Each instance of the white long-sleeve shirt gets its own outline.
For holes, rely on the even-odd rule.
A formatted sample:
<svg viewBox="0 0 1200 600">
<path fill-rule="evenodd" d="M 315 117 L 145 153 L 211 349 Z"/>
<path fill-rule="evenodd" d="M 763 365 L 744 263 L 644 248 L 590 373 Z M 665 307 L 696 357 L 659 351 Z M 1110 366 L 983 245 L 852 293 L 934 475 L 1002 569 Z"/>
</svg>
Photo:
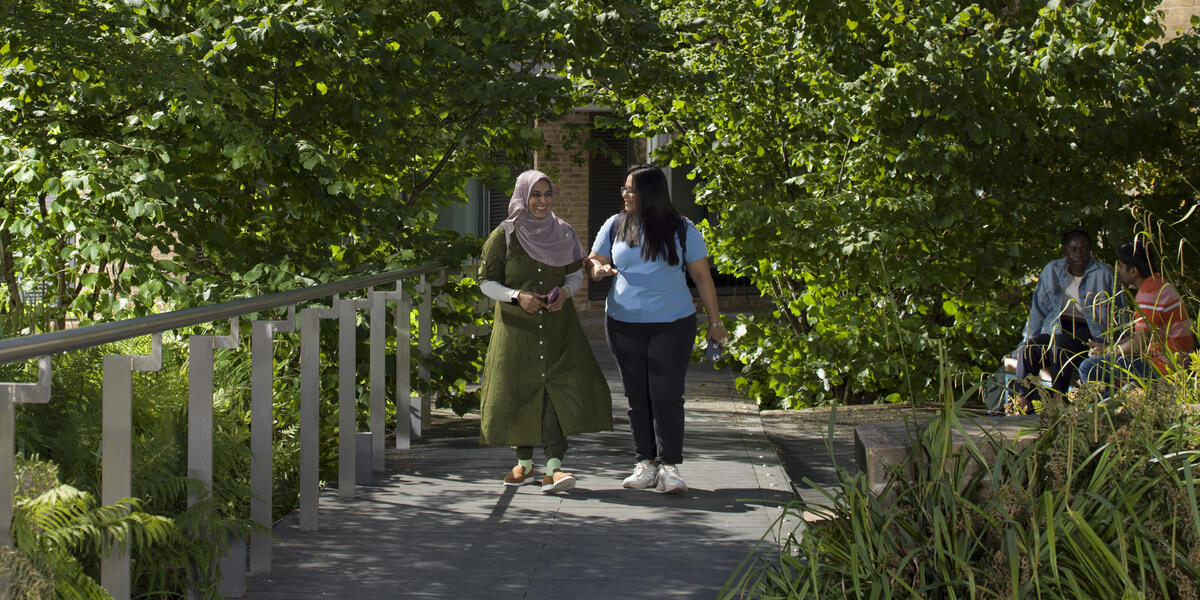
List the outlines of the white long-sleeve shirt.
<svg viewBox="0 0 1200 600">
<path fill-rule="evenodd" d="M 510 302 L 518 296 L 519 290 L 505 286 L 496 281 L 484 279 L 480 281 L 480 289 L 489 298 L 502 302 Z M 581 289 L 583 282 L 582 268 L 566 275 L 563 286 L 569 288 L 572 297 Z"/>
</svg>

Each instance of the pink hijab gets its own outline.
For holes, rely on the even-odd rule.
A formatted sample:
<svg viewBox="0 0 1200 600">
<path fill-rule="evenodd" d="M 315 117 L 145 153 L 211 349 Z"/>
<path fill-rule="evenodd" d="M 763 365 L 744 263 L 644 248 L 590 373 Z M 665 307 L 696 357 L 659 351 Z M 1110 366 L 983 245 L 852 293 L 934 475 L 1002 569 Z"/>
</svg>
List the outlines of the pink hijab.
<svg viewBox="0 0 1200 600">
<path fill-rule="evenodd" d="M 582 259 L 585 255 L 577 234 L 571 226 L 551 212 L 543 219 L 536 219 L 529 212 L 528 208 L 530 191 L 537 182 L 544 179 L 550 184 L 553 193 L 553 183 L 548 176 L 538 170 L 527 170 L 518 176 L 508 209 L 508 218 L 500 224 L 509 235 L 515 233 L 521 245 L 534 260 L 553 267 L 560 267 Z"/>
</svg>

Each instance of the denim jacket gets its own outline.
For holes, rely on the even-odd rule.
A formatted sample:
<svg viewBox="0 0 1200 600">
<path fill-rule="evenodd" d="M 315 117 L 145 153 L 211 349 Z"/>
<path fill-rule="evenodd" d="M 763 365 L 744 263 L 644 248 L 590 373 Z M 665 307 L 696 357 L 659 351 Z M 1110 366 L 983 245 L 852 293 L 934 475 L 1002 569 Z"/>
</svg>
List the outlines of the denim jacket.
<svg viewBox="0 0 1200 600">
<path fill-rule="evenodd" d="M 1114 271 L 1111 267 L 1092 258 L 1086 267 L 1079 288 L 1081 309 L 1084 314 L 1092 339 L 1107 344 L 1120 321 L 1124 319 L 1125 295 L 1118 291 Z M 1066 291 L 1072 276 L 1068 273 L 1065 257 L 1050 261 L 1043 269 L 1035 289 L 1030 312 L 1023 335 L 1021 346 L 1029 339 L 1041 334 L 1054 335 L 1061 330 L 1059 317 L 1065 305 Z"/>
</svg>

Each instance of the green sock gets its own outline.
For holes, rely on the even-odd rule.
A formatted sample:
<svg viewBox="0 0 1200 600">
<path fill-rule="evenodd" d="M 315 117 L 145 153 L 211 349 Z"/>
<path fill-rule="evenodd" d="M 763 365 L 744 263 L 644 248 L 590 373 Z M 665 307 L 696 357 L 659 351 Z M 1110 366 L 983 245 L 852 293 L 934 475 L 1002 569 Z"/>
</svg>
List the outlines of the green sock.
<svg viewBox="0 0 1200 600">
<path fill-rule="evenodd" d="M 533 462 L 531 458 L 527 460 L 518 460 L 518 465 L 524 468 L 526 472 L 532 472 L 533 468 Z"/>
<path fill-rule="evenodd" d="M 559 458 L 549 458 L 546 463 L 546 474 L 552 474 L 556 470 L 561 468 L 562 464 L 562 460 Z"/>
</svg>

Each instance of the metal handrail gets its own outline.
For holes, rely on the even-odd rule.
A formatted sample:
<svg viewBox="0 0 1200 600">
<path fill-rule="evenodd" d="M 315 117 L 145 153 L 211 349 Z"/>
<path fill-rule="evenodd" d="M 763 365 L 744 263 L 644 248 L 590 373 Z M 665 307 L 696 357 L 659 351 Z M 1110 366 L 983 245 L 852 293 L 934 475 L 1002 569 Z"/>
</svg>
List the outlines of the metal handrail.
<svg viewBox="0 0 1200 600">
<path fill-rule="evenodd" d="M 300 408 L 298 435 L 300 443 L 300 530 L 316 531 L 319 493 L 319 420 L 322 320 L 337 321 L 338 406 L 338 497 L 353 499 L 359 478 L 356 462 L 360 441 L 370 447 L 370 473 L 384 470 L 385 374 L 387 303 L 394 302 L 395 370 L 396 449 L 408 448 L 427 422 L 431 400 L 428 389 L 414 396 L 408 372 L 416 357 L 417 377 L 428 384 L 431 372 L 422 363 L 431 353 L 433 299 L 427 275 L 438 272 L 438 281 L 444 283 L 448 264 L 435 263 L 313 286 L 308 288 L 27 337 L 0 340 L 0 364 L 39 358 L 38 383 L 0 383 L 0 546 L 11 544 L 7 524 L 11 520 L 15 404 L 50 402 L 51 357 L 60 353 L 147 335 L 151 336 L 151 351 L 147 355 L 105 354 L 103 361 L 103 418 L 101 502 L 111 505 L 130 494 L 132 479 L 130 437 L 133 395 L 132 372 L 159 370 L 162 365 L 162 332 L 229 319 L 229 335 L 188 334 L 188 476 L 212 489 L 213 361 L 215 349 L 249 348 L 251 357 L 251 520 L 269 528 L 271 521 L 273 390 L 273 334 L 299 332 Z M 357 432 L 356 347 L 357 311 L 369 309 L 369 432 Z M 130 591 L 130 555 L 127 547 L 117 547 L 101 560 L 101 583 L 116 600 L 128 600 Z M 221 567 L 225 597 L 239 596 L 247 562 L 235 550 Z M 257 532 L 250 538 L 250 573 L 262 574 L 270 571 L 271 542 L 269 536 Z M 288 316 L 282 320 L 252 319 L 249 340 L 239 334 L 241 317 L 287 306 Z M 417 356 L 411 356 L 409 343 L 399 343 L 403 339 L 413 340 L 409 315 L 417 313 Z M 419 277 L 415 298 L 406 291 L 403 280 Z M 331 306 L 297 307 L 302 304 L 332 298 Z M 364 298 L 339 297 L 354 290 L 367 290 Z M 396 284 L 394 292 L 374 289 L 382 284 Z"/>
<path fill-rule="evenodd" d="M 132 319 L 51 332 L 27 337 L 0 339 L 0 364 L 26 360 L 162 332 L 203 323 L 212 322 L 314 300 L 412 277 L 433 273 L 446 266 L 440 264 L 429 264 L 421 266 L 340 281 L 258 297 L 231 301 Z"/>
</svg>

